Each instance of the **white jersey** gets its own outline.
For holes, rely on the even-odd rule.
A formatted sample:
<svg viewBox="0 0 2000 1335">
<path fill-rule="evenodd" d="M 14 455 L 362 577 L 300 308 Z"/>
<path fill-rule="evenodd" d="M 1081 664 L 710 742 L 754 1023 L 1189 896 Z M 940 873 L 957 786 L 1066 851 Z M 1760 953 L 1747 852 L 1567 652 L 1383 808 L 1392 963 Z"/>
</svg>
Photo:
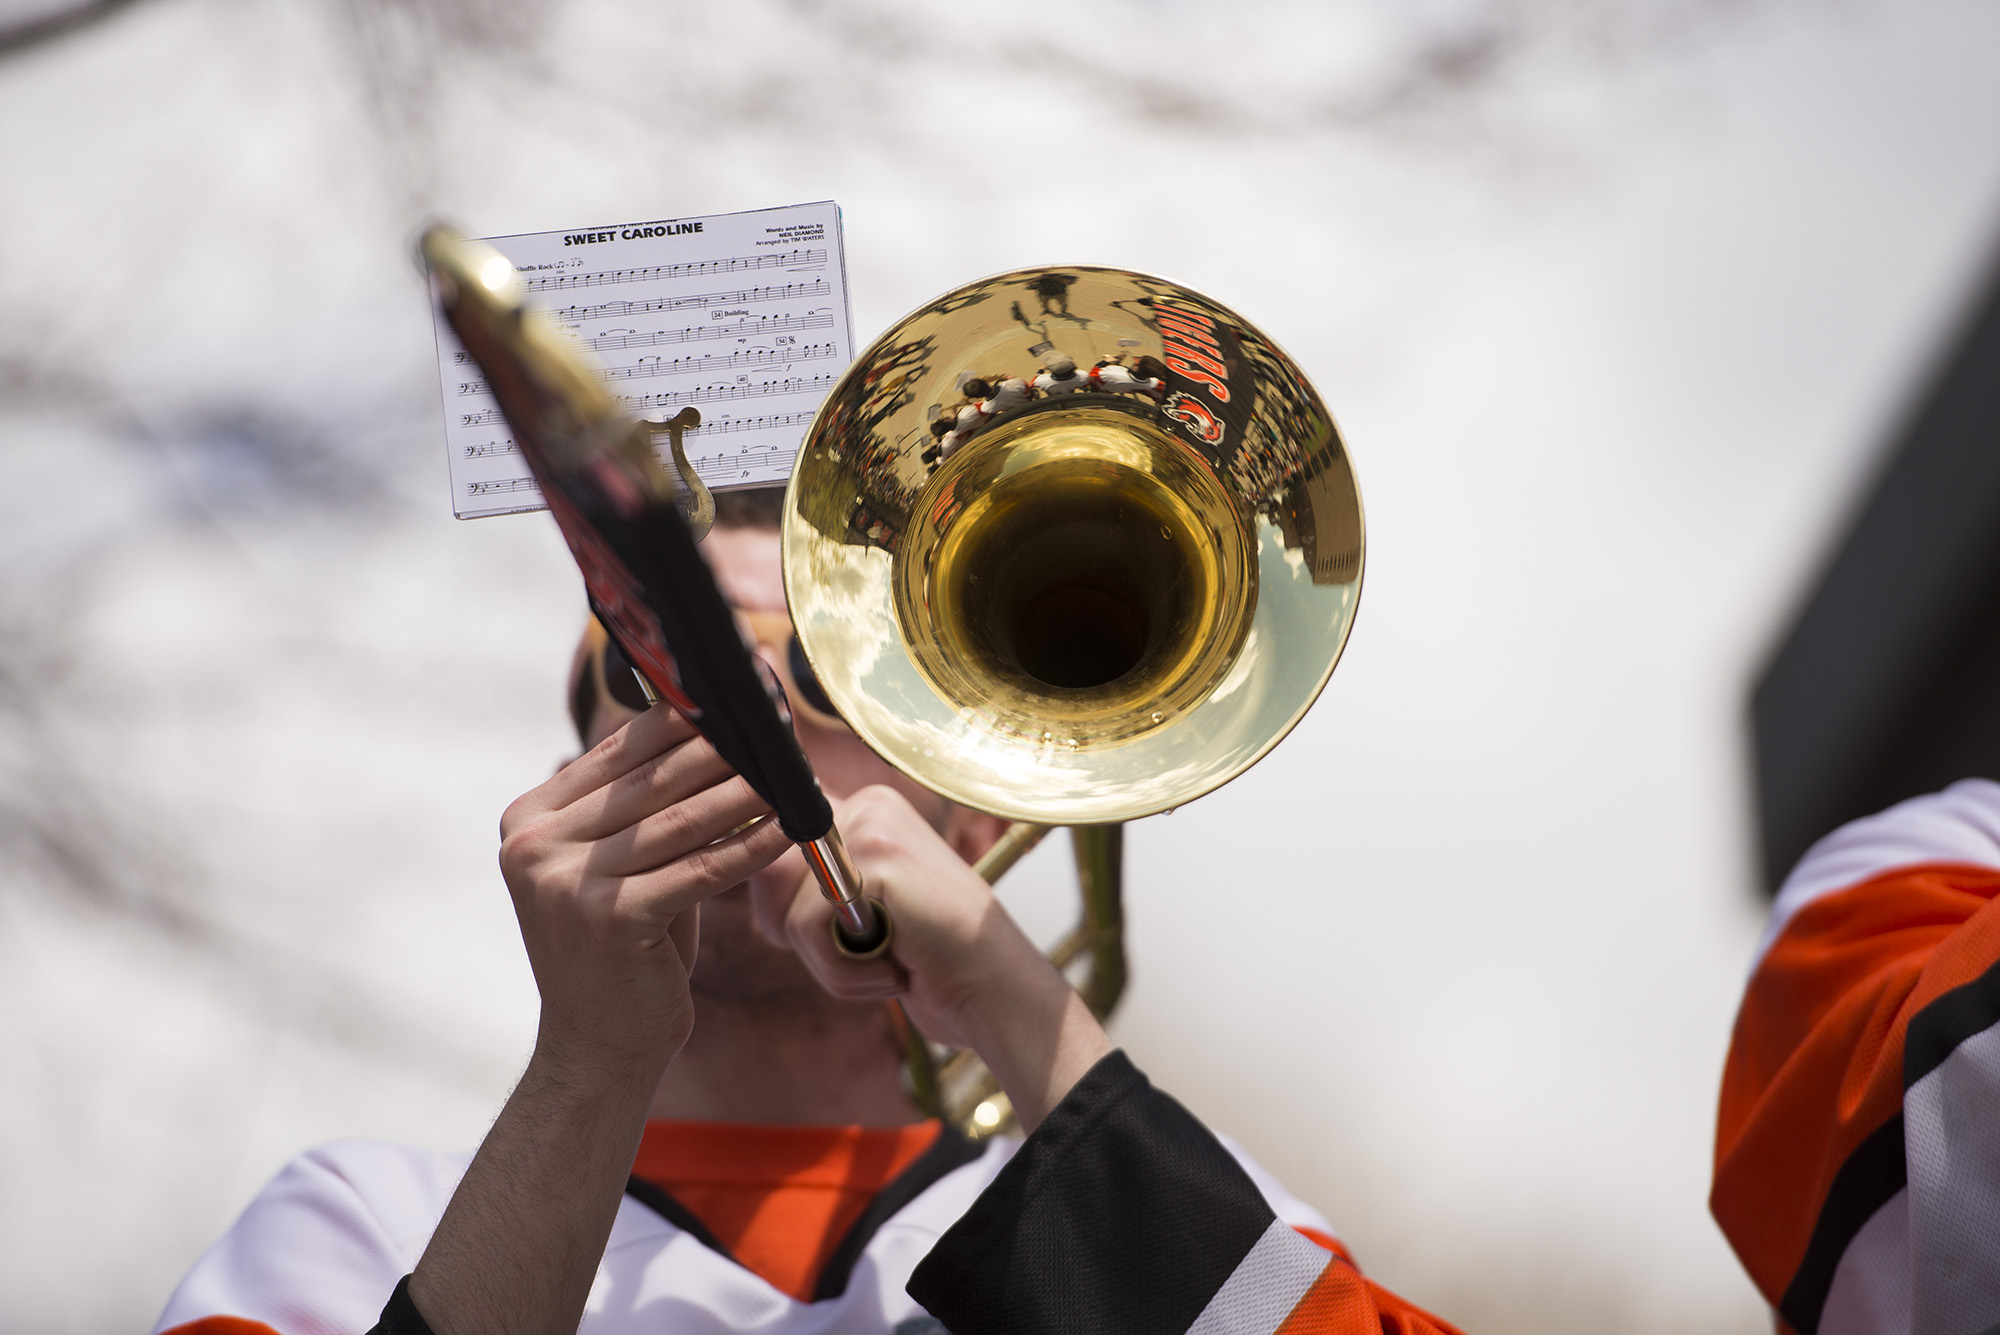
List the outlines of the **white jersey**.
<svg viewBox="0 0 2000 1335">
<path fill-rule="evenodd" d="M 1066 379 L 1057 378 L 1052 372 L 1044 371 L 1035 377 L 1032 383 L 1034 390 L 1045 396 L 1068 393 L 1087 392 L 1095 389 L 1088 375 L 1078 370 Z"/>
<path fill-rule="evenodd" d="M 373 1328 L 398 1281 L 413 1269 L 470 1160 L 470 1154 L 445 1155 L 380 1142 L 344 1141 L 317 1148 L 295 1159 L 258 1195 L 227 1234 L 200 1259 L 167 1304 L 155 1332 L 243 1331 L 205 1318 L 260 1322 L 282 1335 L 358 1335 Z M 944 1328 L 904 1290 L 913 1270 L 987 1187 L 1018 1148 L 1018 1141 L 995 1138 L 973 1160 L 943 1175 L 883 1222 L 867 1240 L 839 1297 L 800 1303 L 628 1194 L 621 1203 L 578 1330 L 581 1335 L 722 1335 L 726 1332 L 765 1332 L 771 1335 L 943 1335 Z M 1324 1218 L 1281 1188 L 1233 1145 L 1228 1146 L 1278 1217 L 1296 1227 L 1328 1232 Z"/>
<path fill-rule="evenodd" d="M 1843 826 L 1811 847 L 1780 890 L 1737 1020 L 1724 1075 L 1711 1210 L 1786 1329 L 1804 1335 L 1900 1335 L 1904 1332 L 1970 1332 L 2000 1329 L 2000 1124 L 1993 1111 L 2000 1099 L 2000 784 L 1972 779 Z"/>
<path fill-rule="evenodd" d="M 995 385 L 993 395 L 978 406 L 983 417 L 992 418 L 1024 406 L 1033 398 L 1033 392 L 1028 382 L 1018 378 L 1008 378 L 1000 381 Z"/>
<path fill-rule="evenodd" d="M 1156 394 L 1164 387 L 1160 380 L 1138 377 L 1127 367 L 1118 363 L 1110 363 L 1092 368 L 1088 375 L 1094 387 L 1103 392 L 1145 394 Z"/>
</svg>

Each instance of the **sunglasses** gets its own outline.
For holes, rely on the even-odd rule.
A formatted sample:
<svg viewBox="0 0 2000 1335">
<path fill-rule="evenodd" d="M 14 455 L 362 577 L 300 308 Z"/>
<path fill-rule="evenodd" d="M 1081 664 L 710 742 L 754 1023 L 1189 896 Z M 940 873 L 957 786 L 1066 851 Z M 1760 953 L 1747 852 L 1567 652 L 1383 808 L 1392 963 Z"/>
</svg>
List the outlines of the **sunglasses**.
<svg viewBox="0 0 2000 1335">
<path fill-rule="evenodd" d="M 814 674 L 787 614 L 780 612 L 751 612 L 738 609 L 735 616 L 748 633 L 746 638 L 761 648 L 770 650 L 778 676 L 795 711 L 820 728 L 842 729 L 846 726 Z M 580 736 L 585 733 L 599 701 L 607 698 L 634 712 L 643 712 L 651 706 L 632 663 L 594 617 L 586 624 L 587 661 L 578 681 L 571 711 Z"/>
</svg>

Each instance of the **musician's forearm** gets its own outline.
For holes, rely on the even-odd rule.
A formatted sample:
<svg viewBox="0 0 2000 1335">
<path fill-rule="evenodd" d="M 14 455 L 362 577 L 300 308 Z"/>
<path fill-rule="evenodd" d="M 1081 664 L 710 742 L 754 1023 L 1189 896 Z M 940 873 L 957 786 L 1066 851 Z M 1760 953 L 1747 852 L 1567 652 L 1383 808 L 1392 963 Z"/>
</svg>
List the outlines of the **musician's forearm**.
<svg viewBox="0 0 2000 1335">
<path fill-rule="evenodd" d="M 780 920 L 786 937 L 832 994 L 850 1000 L 875 1000 L 897 994 L 920 1030 L 942 1042 L 975 1050 L 1005 1088 L 1023 1128 L 1031 1131 L 1112 1046 L 1080 997 L 994 898 L 991 888 L 895 790 L 879 786 L 862 789 L 838 805 L 838 819 L 871 893 L 884 900 L 896 925 L 891 959 L 856 962 L 839 956 L 832 943 L 829 908 L 809 878 L 767 888 L 766 917 Z"/>
<path fill-rule="evenodd" d="M 658 1072 L 617 1072 L 565 1060 L 539 1049 L 473 1160 L 412 1276 L 409 1295 L 436 1335 L 549 1335 L 576 1329 L 635 1155 Z"/>
<path fill-rule="evenodd" d="M 967 1017 L 974 1048 L 1007 1091 L 1023 1133 L 1032 1132 L 1078 1081 L 1114 1046 L 1073 987 L 1022 937 L 1026 950 L 1010 975 L 998 975 Z"/>
</svg>

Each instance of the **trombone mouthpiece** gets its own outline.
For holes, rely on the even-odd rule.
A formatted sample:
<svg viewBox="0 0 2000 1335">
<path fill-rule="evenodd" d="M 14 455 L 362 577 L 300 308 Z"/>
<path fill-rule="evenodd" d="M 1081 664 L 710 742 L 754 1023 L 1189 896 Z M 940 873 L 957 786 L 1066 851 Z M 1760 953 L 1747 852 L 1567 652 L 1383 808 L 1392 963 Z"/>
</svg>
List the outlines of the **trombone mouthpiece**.
<svg viewBox="0 0 2000 1335">
<path fill-rule="evenodd" d="M 858 960 L 874 959 L 887 952 L 892 933 L 891 922 L 884 904 L 863 894 L 863 884 L 836 826 L 830 826 L 825 836 L 799 844 L 818 883 L 834 909 L 833 937 L 836 948 L 845 956 Z"/>
</svg>

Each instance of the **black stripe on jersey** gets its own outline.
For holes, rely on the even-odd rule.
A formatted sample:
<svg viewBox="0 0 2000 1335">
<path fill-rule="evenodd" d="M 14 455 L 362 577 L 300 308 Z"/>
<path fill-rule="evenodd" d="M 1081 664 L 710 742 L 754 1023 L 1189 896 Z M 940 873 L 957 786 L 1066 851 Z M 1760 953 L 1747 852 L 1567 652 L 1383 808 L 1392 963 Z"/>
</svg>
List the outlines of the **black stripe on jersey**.
<svg viewBox="0 0 2000 1335">
<path fill-rule="evenodd" d="M 984 1151 L 946 1124 L 933 1144 L 879 1192 L 829 1255 L 814 1288 L 814 1302 L 841 1297 L 866 1246 L 886 1222 L 928 1188 L 953 1171 L 978 1159 Z"/>
<path fill-rule="evenodd" d="M 1240 1165 L 1186 1109 L 1151 1085 L 1120 1052 L 1105 1057 L 1076 1085 L 917 1268 L 907 1287 L 912 1296 L 956 1335 L 1095 1335 L 1108 1331 L 1179 1332 L 1189 1328 L 1276 1217 Z"/>
<path fill-rule="evenodd" d="M 1814 1335 L 1839 1261 L 1859 1230 L 1887 1201 L 1908 1184 L 1904 1121 L 1900 1112 L 1865 1139 L 1835 1176 L 1804 1257 L 1780 1304 L 1780 1311 L 1800 1335 Z M 1906 1091 L 1941 1066 L 1962 1043 L 2000 1023 L 2000 963 L 1976 978 L 1940 995 L 1911 1018 L 1905 1030 L 1903 1086 Z"/>
<path fill-rule="evenodd" d="M 708 1248 L 733 1262 L 736 1260 L 729 1248 L 720 1241 L 696 1215 L 669 1193 L 650 1182 L 631 1175 L 624 1192 L 653 1210 L 678 1228 L 694 1237 Z"/>
<path fill-rule="evenodd" d="M 867 1244 L 890 1218 L 947 1174 L 981 1157 L 982 1149 L 946 1125 L 931 1146 L 885 1186 L 835 1245 L 815 1284 L 813 1302 L 841 1297 Z M 718 1254 L 740 1265 L 736 1257 L 691 1210 L 662 1188 L 635 1176 L 629 1178 L 625 1192 Z"/>
<path fill-rule="evenodd" d="M 1778 1306 L 1781 1315 L 1801 1335 L 1815 1335 L 1839 1261 L 1864 1224 L 1907 1183 L 1904 1118 L 1900 1111 L 1869 1135 L 1852 1153 L 1832 1181 L 1803 1258 Z"/>
<path fill-rule="evenodd" d="M 408 1294 L 409 1275 L 405 1275 L 396 1285 L 377 1323 L 366 1335 L 434 1335 L 431 1328 Z"/>
<path fill-rule="evenodd" d="M 1938 996 L 1910 1019 L 1906 1030 L 1903 1084 L 1906 1091 L 1938 1067 L 1966 1040 L 2000 1023 L 2000 964 L 1996 964 L 1978 977 Z"/>
</svg>

